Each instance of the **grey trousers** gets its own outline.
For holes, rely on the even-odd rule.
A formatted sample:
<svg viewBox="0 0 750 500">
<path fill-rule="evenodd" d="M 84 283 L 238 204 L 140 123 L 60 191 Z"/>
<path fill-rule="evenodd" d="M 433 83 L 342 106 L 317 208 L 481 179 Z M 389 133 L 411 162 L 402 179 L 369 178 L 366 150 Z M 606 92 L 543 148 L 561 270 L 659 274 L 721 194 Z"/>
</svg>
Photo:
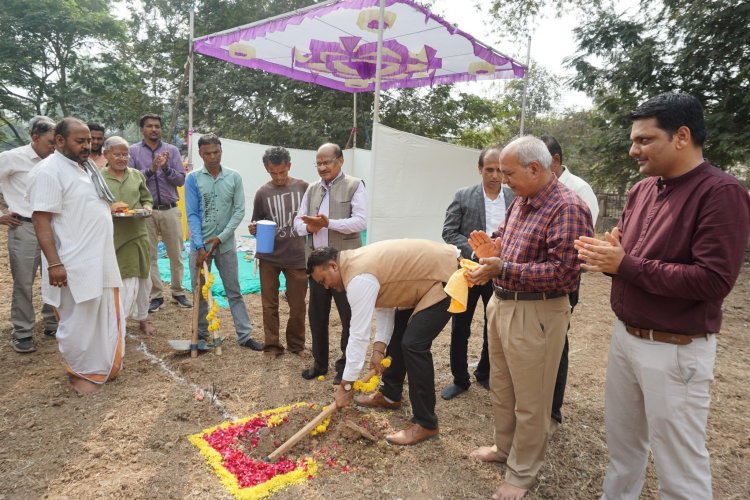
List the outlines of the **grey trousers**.
<svg viewBox="0 0 750 500">
<path fill-rule="evenodd" d="M 251 337 L 252 325 L 240 289 L 238 277 L 238 263 L 236 251 L 233 249 L 222 254 L 216 253 L 211 257 L 218 270 L 229 304 L 236 332 L 238 343 L 243 343 Z M 208 311 L 206 301 L 201 298 L 199 308 L 199 334 L 204 337 L 208 337 L 208 324 L 206 320 L 206 315 Z M 194 288 L 199 275 L 195 267 L 198 253 L 191 250 L 189 257 L 189 262 L 191 281 Z"/>
<path fill-rule="evenodd" d="M 8 238 L 7 242 L 13 285 L 11 316 L 11 323 L 13 327 L 13 335 L 17 340 L 31 338 L 36 320 L 33 302 L 33 290 L 35 278 L 41 263 L 41 255 L 33 224 L 29 222 L 23 222 L 20 226 L 8 229 Z M 46 330 L 56 331 L 57 323 L 52 306 L 45 304 L 41 307 Z"/>
<path fill-rule="evenodd" d="M 165 246 L 170 263 L 171 281 L 170 288 L 173 297 L 184 296 L 185 292 L 182 285 L 184 267 L 182 253 L 184 248 L 183 233 L 180 209 L 176 207 L 165 210 L 154 210 L 151 217 L 147 218 L 147 223 L 149 235 L 150 257 L 150 274 L 152 285 L 150 297 L 151 300 L 162 298 L 164 286 L 158 268 L 158 240 L 160 235 Z"/>
</svg>

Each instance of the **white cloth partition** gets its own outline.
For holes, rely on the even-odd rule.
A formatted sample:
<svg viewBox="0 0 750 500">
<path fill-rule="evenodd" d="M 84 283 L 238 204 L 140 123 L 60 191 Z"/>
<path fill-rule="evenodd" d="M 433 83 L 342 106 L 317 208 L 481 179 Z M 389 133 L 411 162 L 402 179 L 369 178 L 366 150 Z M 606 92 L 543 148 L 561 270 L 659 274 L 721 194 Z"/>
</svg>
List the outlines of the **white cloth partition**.
<svg viewBox="0 0 750 500">
<path fill-rule="evenodd" d="M 441 241 L 442 227 L 446 210 L 458 188 L 480 182 L 477 166 L 479 151 L 449 144 L 396 130 L 380 124 L 375 124 L 373 145 L 371 182 L 367 184 L 369 205 L 368 242 L 399 238 L 417 238 Z"/>
</svg>

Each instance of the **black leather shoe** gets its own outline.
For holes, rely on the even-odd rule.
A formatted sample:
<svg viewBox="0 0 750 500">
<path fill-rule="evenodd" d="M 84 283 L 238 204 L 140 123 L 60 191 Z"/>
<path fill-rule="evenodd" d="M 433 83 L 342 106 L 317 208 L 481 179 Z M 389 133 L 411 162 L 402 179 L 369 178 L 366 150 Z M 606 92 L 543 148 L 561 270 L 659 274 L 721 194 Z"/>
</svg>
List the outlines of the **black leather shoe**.
<svg viewBox="0 0 750 500">
<path fill-rule="evenodd" d="M 303 379 L 309 380 L 313 379 L 321 375 L 325 375 L 327 372 L 327 370 L 322 370 L 316 367 L 314 367 L 307 369 L 303 370 L 302 375 Z"/>
<path fill-rule="evenodd" d="M 490 388 L 490 386 L 489 379 L 481 379 L 483 380 L 477 379 L 477 383 L 481 386 L 487 390 L 491 389 Z"/>
<path fill-rule="evenodd" d="M 251 338 L 239 344 L 240 346 L 249 348 L 254 351 L 263 351 L 264 346 L 263 343 L 261 343 Z"/>
<path fill-rule="evenodd" d="M 184 308 L 192 308 L 192 303 L 188 300 L 186 296 L 183 295 L 179 296 L 172 296 L 173 302 L 177 303 L 178 306 Z"/>
<path fill-rule="evenodd" d="M 455 384 L 452 384 L 442 389 L 441 393 L 441 397 L 445 400 L 449 400 L 467 391 L 468 389 Z"/>
</svg>

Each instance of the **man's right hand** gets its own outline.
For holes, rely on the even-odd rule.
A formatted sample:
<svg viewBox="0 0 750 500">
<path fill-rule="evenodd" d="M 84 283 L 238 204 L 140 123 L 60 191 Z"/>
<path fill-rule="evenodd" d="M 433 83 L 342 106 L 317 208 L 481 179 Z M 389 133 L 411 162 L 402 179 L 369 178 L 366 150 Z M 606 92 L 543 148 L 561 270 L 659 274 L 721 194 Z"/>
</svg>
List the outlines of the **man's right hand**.
<svg viewBox="0 0 750 500">
<path fill-rule="evenodd" d="M 9 227 L 17 227 L 23 224 L 17 217 L 16 219 L 16 214 L 12 212 L 0 216 L 0 224 L 5 225 Z"/>
</svg>

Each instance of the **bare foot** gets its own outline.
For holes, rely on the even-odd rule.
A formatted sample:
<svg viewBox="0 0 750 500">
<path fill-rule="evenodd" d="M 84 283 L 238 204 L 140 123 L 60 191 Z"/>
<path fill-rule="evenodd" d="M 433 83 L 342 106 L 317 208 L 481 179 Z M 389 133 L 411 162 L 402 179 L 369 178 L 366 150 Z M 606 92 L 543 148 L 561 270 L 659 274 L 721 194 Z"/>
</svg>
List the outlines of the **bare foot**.
<svg viewBox="0 0 750 500">
<path fill-rule="evenodd" d="M 496 450 L 498 449 L 494 446 L 484 446 L 478 448 L 471 452 L 468 456 L 470 459 L 482 462 L 497 462 L 504 463 L 505 461 Z"/>
<path fill-rule="evenodd" d="M 491 498 L 494 500 L 521 500 L 527 494 L 528 490 L 518 487 L 507 482 L 503 482 L 498 488 Z"/>
<path fill-rule="evenodd" d="M 157 332 L 156 331 L 155 327 L 147 320 L 140 320 L 139 323 L 141 332 L 145 334 L 146 335 L 153 335 Z"/>
<path fill-rule="evenodd" d="M 71 387 L 78 395 L 83 396 L 87 396 L 96 394 L 100 392 L 102 388 L 102 386 L 81 378 L 76 377 L 68 374 L 69 383 Z"/>
</svg>

